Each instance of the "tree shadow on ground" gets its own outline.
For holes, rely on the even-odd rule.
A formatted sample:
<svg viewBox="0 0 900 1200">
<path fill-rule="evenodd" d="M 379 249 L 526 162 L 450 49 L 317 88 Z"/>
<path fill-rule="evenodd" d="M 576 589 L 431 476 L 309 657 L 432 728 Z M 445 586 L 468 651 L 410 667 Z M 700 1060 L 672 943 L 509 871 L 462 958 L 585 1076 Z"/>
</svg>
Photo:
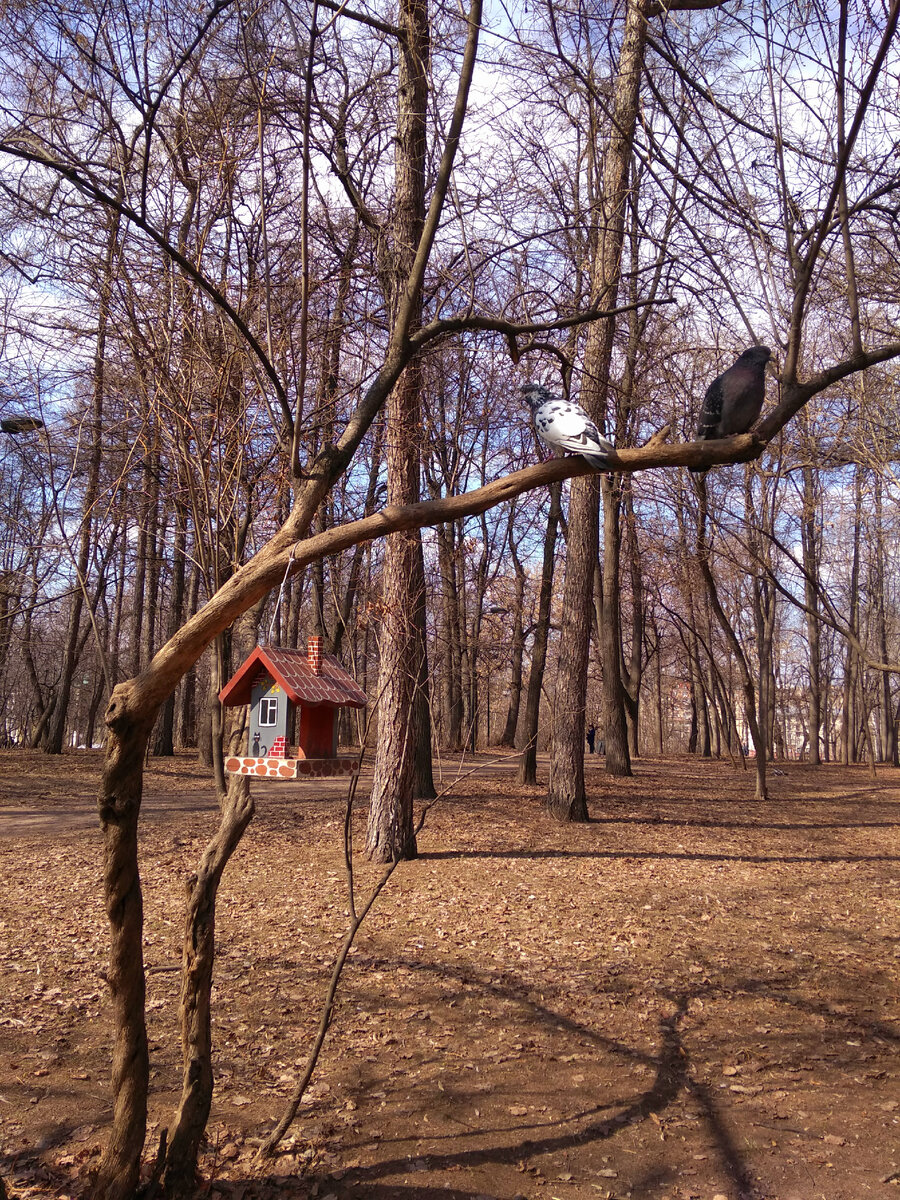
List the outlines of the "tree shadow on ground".
<svg viewBox="0 0 900 1200">
<path fill-rule="evenodd" d="M 714 1140 L 719 1158 L 741 1196 L 753 1195 L 753 1183 L 748 1169 L 709 1088 L 692 1077 L 689 1058 L 680 1035 L 679 1026 L 694 995 L 661 993 L 674 1005 L 674 1012 L 659 1021 L 659 1051 L 650 1058 L 623 1044 L 607 1043 L 629 1057 L 638 1058 L 653 1065 L 656 1073 L 650 1087 L 630 1101 L 610 1100 L 601 1107 L 619 1109 L 614 1115 L 589 1122 L 576 1130 L 562 1130 L 554 1136 L 521 1139 L 511 1144 L 498 1144 L 447 1154 L 429 1153 L 422 1156 L 429 1170 L 448 1170 L 490 1164 L 517 1164 L 524 1158 L 553 1153 L 608 1139 L 628 1125 L 642 1122 L 666 1110 L 680 1094 L 687 1093 L 694 1099 Z M 408 1158 L 382 1159 L 367 1167 L 356 1168 L 346 1176 L 355 1185 L 408 1170 Z M 547 1008 L 541 1014 L 543 1020 L 571 1025 L 581 1035 L 609 1042 Z M 565 1124 L 572 1124 L 573 1117 L 568 1117 Z"/>
<path fill-rule="evenodd" d="M 647 860 L 695 862 L 767 864 L 858 863 L 900 863 L 900 855 L 843 853 L 802 855 L 798 854 L 751 855 L 720 852 L 677 852 L 654 850 L 577 850 L 524 848 L 520 849 L 461 849 L 457 850 L 419 851 L 418 859 L 424 861 L 501 858 L 505 859 L 622 860 L 626 861 Z"/>
<path fill-rule="evenodd" d="M 692 1000 L 709 995 L 710 987 L 706 984 L 681 992 L 660 989 L 659 995 L 673 1006 L 670 1014 L 659 1018 L 658 1050 L 652 1054 L 598 1032 L 492 977 L 479 980 L 447 963 L 408 960 L 403 965 L 408 969 L 455 981 L 460 986 L 479 984 L 487 997 L 496 1000 L 512 1000 L 527 1009 L 534 1022 L 553 1030 L 562 1030 L 632 1064 L 639 1064 L 655 1071 L 651 1084 L 636 1097 L 611 1097 L 598 1105 L 550 1123 L 558 1132 L 449 1153 L 426 1152 L 420 1156 L 429 1171 L 454 1170 L 493 1164 L 518 1165 L 522 1160 L 582 1147 L 609 1139 L 630 1125 L 637 1125 L 663 1113 L 681 1094 L 691 1096 L 712 1138 L 720 1164 L 732 1182 L 739 1200 L 755 1195 L 751 1174 L 728 1128 L 712 1091 L 693 1076 L 690 1059 L 679 1028 Z M 409 1172 L 409 1158 L 397 1155 L 348 1172 L 346 1178 L 353 1183 L 353 1196 L 388 1197 L 392 1191 L 371 1190 L 379 1178 Z M 365 964 L 368 970 L 388 970 L 398 962 L 374 957 Z M 467 1136 L 483 1138 L 502 1131 L 482 1126 Z M 456 1132 L 446 1137 L 457 1144 L 466 1137 Z M 635 1199 L 644 1193 L 633 1182 L 630 1190 Z M 657 1187 L 660 1181 L 656 1174 L 644 1182 Z"/>
</svg>

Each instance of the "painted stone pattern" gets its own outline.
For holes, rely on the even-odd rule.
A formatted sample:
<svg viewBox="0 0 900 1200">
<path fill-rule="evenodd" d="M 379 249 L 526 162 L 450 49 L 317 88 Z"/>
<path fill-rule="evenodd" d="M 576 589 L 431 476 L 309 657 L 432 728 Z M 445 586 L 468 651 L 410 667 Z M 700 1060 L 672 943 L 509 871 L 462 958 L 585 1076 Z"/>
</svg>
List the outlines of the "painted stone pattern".
<svg viewBox="0 0 900 1200">
<path fill-rule="evenodd" d="M 257 777 L 279 779 L 314 778 L 328 776 L 354 774 L 359 768 L 358 758 L 345 757 L 302 759 L 266 757 L 229 757 L 225 763 L 226 772 Z"/>
</svg>

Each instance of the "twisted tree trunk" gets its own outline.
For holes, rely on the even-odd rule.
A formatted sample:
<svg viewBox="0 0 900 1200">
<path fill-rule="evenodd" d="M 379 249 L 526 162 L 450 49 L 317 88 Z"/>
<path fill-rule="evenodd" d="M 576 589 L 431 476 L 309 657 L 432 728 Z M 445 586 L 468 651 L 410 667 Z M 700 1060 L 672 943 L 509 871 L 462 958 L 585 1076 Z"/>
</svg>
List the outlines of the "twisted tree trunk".
<svg viewBox="0 0 900 1200">
<path fill-rule="evenodd" d="M 141 801 L 143 764 L 147 741 L 157 709 L 133 704 L 134 681 L 116 687 L 107 710 L 106 721 L 109 733 L 98 809 L 104 836 L 104 882 L 105 904 L 110 926 L 110 960 L 107 978 L 112 1000 L 115 1035 L 111 1076 L 114 1102 L 112 1131 L 101 1161 L 94 1194 L 103 1200 L 131 1200 L 137 1187 L 146 1127 L 149 1063 L 145 1018 L 145 980 L 142 943 L 143 905 L 137 858 L 137 827 Z"/>
<path fill-rule="evenodd" d="M 218 830 L 205 849 L 196 874 L 189 879 L 187 909 L 184 927 L 180 1016 L 183 1063 L 182 1093 L 167 1151 L 164 1184 L 166 1194 L 175 1197 L 191 1196 L 196 1188 L 197 1156 L 209 1115 L 213 1089 L 211 1022 L 211 994 L 215 947 L 215 913 L 217 893 L 222 874 L 256 810 L 247 776 L 229 776 L 227 790 L 221 801 L 221 816 Z M 238 726 L 238 739 L 244 738 L 244 722 Z"/>
</svg>

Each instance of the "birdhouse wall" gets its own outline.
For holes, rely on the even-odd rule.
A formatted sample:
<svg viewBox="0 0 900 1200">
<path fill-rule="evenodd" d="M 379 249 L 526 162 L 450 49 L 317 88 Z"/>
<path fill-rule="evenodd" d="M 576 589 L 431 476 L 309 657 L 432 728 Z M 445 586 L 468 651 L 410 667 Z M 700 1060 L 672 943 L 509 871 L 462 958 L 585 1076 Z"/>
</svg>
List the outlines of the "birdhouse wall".
<svg viewBox="0 0 900 1200">
<path fill-rule="evenodd" d="M 299 720 L 299 731 L 297 739 L 300 751 L 307 758 L 331 758 L 337 754 L 337 709 L 324 706 L 311 707 L 301 706 Z"/>
<path fill-rule="evenodd" d="M 289 711 L 291 705 L 283 689 L 269 677 L 265 676 L 254 682 L 251 692 L 251 700 L 248 727 L 248 744 L 247 753 L 252 756 L 265 756 L 271 754 L 277 740 L 290 738 Z"/>
</svg>

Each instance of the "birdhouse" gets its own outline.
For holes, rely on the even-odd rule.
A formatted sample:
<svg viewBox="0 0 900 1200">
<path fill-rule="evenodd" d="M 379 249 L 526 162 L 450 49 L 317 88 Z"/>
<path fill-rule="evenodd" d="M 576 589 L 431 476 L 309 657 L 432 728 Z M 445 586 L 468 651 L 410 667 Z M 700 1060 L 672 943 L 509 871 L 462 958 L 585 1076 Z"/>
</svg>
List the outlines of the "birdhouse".
<svg viewBox="0 0 900 1200">
<path fill-rule="evenodd" d="M 228 773 L 283 779 L 351 774 L 357 769 L 357 758 L 337 755 L 337 711 L 342 707 L 363 708 L 367 697 L 335 657 L 322 651 L 321 637 L 310 637 L 306 650 L 264 645 L 256 648 L 218 695 L 223 706 L 250 705 L 246 755 L 226 758 L 225 768 Z"/>
</svg>

